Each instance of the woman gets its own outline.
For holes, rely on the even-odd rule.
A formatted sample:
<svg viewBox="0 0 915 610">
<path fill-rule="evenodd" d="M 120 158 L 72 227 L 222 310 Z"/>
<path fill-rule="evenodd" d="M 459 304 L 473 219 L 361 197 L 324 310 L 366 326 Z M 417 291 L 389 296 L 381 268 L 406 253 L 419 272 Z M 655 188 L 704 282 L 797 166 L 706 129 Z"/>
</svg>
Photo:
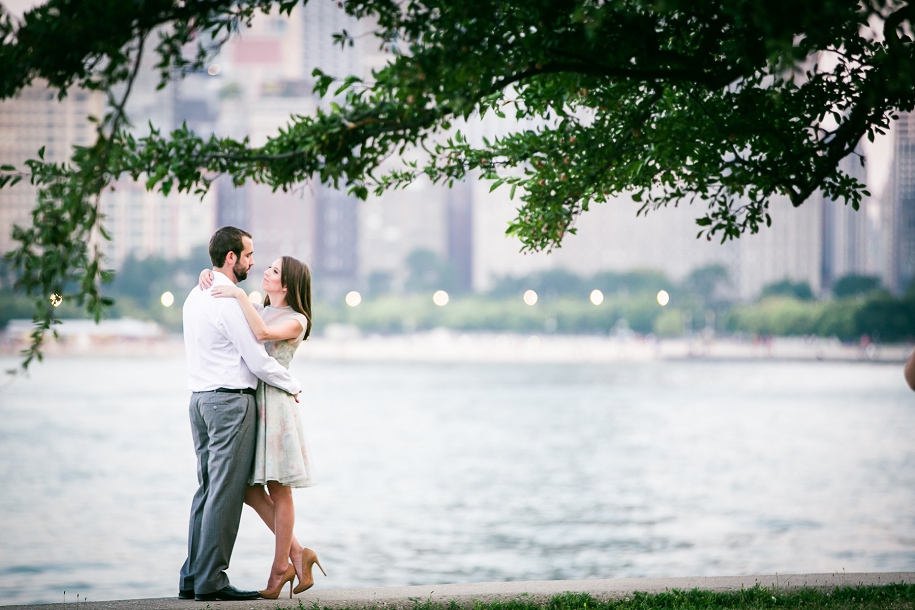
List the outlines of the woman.
<svg viewBox="0 0 915 610">
<path fill-rule="evenodd" d="M 258 411 L 255 459 L 244 502 L 253 508 L 275 534 L 275 556 L 266 589 L 258 592 L 264 598 L 277 599 L 285 583 L 290 582 L 290 597 L 311 587 L 314 583 L 312 568 L 315 563 L 325 574 L 314 551 L 302 547 L 293 534 L 295 516 L 291 488 L 312 486 L 317 482 L 307 450 L 295 398 L 283 391 L 259 381 L 256 398 Z M 215 286 L 210 293 L 215 297 L 236 298 L 241 306 L 249 325 L 257 338 L 264 342 L 266 351 L 287 369 L 299 344 L 309 336 L 311 328 L 311 278 L 308 266 L 294 258 L 284 256 L 274 261 L 266 271 L 261 285 L 267 296 L 260 312 L 251 303 L 244 290 L 236 286 Z M 200 275 L 201 289 L 212 286 L 212 272 L 205 270 Z M 292 580 L 298 576 L 298 585 L 293 589 Z"/>
</svg>

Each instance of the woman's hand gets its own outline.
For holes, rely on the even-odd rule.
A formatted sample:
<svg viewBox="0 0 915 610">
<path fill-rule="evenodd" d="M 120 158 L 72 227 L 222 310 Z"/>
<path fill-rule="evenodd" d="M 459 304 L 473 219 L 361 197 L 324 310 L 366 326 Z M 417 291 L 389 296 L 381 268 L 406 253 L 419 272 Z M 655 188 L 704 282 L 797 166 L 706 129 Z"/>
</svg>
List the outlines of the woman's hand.
<svg viewBox="0 0 915 610">
<path fill-rule="evenodd" d="M 215 297 L 230 298 L 248 298 L 245 292 L 241 287 L 226 285 L 219 285 L 213 287 L 211 290 L 211 295 Z"/>
<path fill-rule="evenodd" d="M 205 290 L 209 288 L 213 285 L 213 280 L 214 278 L 213 271 L 209 269 L 205 269 L 200 273 L 199 280 L 199 287 L 201 290 Z"/>
</svg>

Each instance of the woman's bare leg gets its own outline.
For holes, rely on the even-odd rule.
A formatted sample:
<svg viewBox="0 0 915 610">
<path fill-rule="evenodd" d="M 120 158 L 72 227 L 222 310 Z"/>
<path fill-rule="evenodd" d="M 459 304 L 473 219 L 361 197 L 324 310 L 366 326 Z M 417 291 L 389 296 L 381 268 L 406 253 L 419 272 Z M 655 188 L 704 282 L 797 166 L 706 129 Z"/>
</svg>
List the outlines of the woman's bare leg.
<svg viewBox="0 0 915 610">
<path fill-rule="evenodd" d="M 276 511 L 273 498 L 267 492 L 263 485 L 253 485 L 246 488 L 245 503 L 252 507 L 272 532 L 276 533 Z M 292 533 L 288 558 L 292 560 L 300 581 L 303 575 L 302 563 L 303 548 Z M 291 504 L 291 492 L 290 494 L 290 506 Z M 293 513 L 293 524 L 294 522 L 294 511 Z"/>
<path fill-rule="evenodd" d="M 274 512 L 275 553 L 273 567 L 273 574 L 282 576 L 287 568 L 290 556 L 295 518 L 294 507 L 291 488 L 274 481 L 267 481 L 267 487 L 270 498 L 273 502 Z"/>
<path fill-rule="evenodd" d="M 260 485 L 251 485 L 247 487 L 245 495 L 245 503 L 253 508 L 272 532 L 275 528 L 274 523 L 275 518 L 273 502 L 267 494 L 264 486 Z"/>
</svg>

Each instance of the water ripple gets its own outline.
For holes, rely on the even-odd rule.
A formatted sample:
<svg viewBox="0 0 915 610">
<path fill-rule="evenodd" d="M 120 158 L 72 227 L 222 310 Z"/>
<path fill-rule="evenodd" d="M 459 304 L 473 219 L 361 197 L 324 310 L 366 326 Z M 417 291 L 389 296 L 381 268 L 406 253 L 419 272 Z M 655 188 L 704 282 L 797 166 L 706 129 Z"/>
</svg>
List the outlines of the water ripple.
<svg viewBox="0 0 915 610">
<path fill-rule="evenodd" d="M 862 364 L 753 362 L 745 363 L 659 362 L 606 365 L 445 365 L 294 362 L 293 371 L 307 388 L 302 413 L 318 464 L 321 486 L 295 492 L 298 538 L 319 552 L 330 578 L 318 577 L 318 588 L 533 579 L 675 576 L 805 572 L 915 570 L 915 400 L 901 382 L 898 367 Z M 195 484 L 195 465 L 188 424 L 184 361 L 167 358 L 83 358 L 50 358 L 5 392 L 0 407 L 0 594 L 5 603 L 59 602 L 79 595 L 95 600 L 174 596 L 186 543 L 186 520 Z M 253 589 L 266 583 L 273 543 L 265 527 L 246 509 L 229 574 L 236 585 Z"/>
</svg>

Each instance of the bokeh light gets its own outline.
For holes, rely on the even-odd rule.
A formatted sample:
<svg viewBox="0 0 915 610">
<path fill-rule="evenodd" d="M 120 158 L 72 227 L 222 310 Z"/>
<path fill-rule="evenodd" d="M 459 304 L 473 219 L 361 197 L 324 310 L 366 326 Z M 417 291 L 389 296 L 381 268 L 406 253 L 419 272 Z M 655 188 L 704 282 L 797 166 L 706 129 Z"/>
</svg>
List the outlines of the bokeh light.
<svg viewBox="0 0 915 610">
<path fill-rule="evenodd" d="M 264 301 L 264 297 L 258 290 L 253 290 L 247 295 L 251 303 L 261 305 Z"/>
<path fill-rule="evenodd" d="M 657 301 L 662 307 L 667 305 L 670 300 L 670 296 L 668 292 L 664 290 L 660 290 L 657 295 Z"/>
<path fill-rule="evenodd" d="M 165 307 L 171 307 L 174 303 L 175 299 L 173 294 L 169 291 L 166 291 L 161 295 L 160 300 L 161 304 Z"/>
<path fill-rule="evenodd" d="M 434 293 L 433 298 L 433 302 L 438 306 L 445 306 L 449 301 L 449 296 L 447 292 L 443 290 L 439 290 Z"/>
<path fill-rule="evenodd" d="M 207 71 L 209 75 L 213 76 L 218 75 L 221 69 L 220 65 L 214 63 L 209 66 Z"/>
<path fill-rule="evenodd" d="M 361 303 L 362 299 L 361 294 L 356 291 L 350 291 L 345 297 L 345 301 L 348 306 L 352 307 L 356 307 Z"/>
<path fill-rule="evenodd" d="M 590 293 L 590 299 L 591 303 L 595 305 L 599 305 L 603 302 L 604 298 L 603 294 L 600 290 L 596 289 Z"/>
<path fill-rule="evenodd" d="M 61 295 L 57 294 L 52 294 L 49 299 L 52 306 L 56 308 L 60 306 L 62 302 L 62 298 Z"/>
<path fill-rule="evenodd" d="M 537 293 L 533 290 L 527 290 L 523 295 L 523 300 L 526 305 L 532 306 L 537 303 L 538 297 Z"/>
</svg>

